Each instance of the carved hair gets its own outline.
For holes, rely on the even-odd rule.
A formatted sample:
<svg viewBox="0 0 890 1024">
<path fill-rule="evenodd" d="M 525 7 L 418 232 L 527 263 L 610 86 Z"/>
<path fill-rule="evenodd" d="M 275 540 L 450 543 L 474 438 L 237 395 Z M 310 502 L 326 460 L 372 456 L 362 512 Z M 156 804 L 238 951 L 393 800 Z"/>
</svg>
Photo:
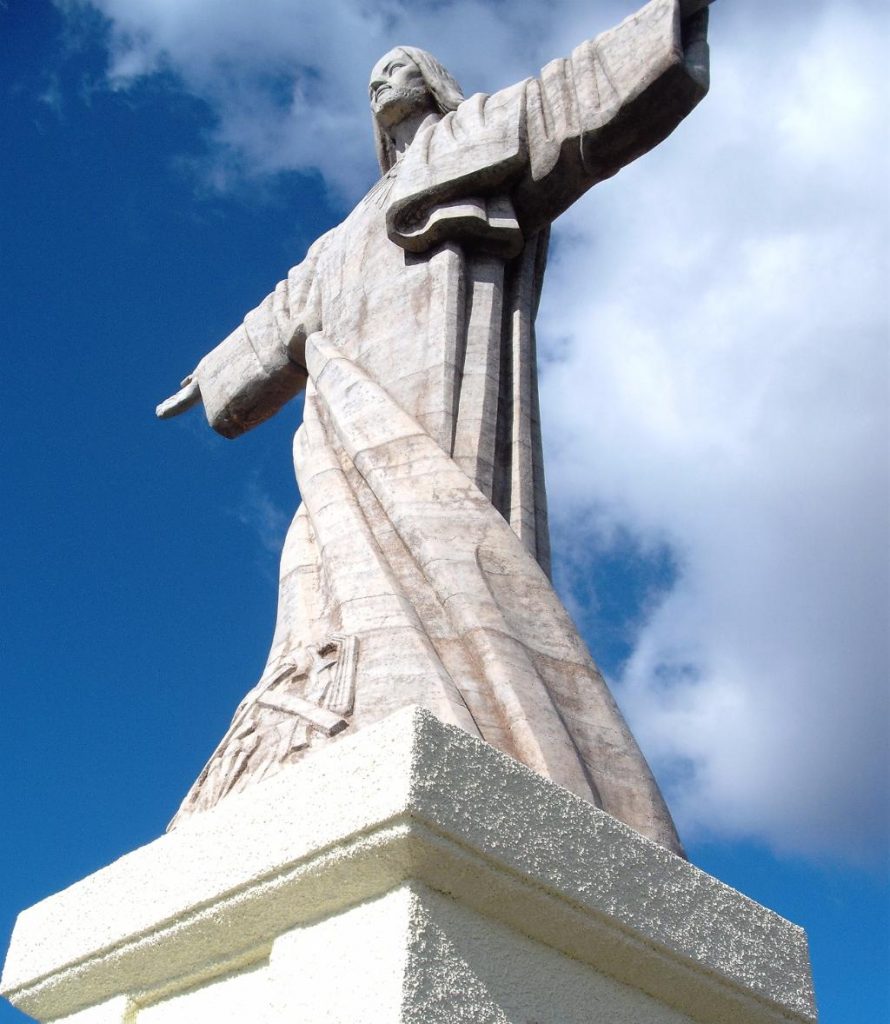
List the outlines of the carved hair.
<svg viewBox="0 0 890 1024">
<path fill-rule="evenodd" d="M 464 99 L 464 95 L 459 84 L 438 60 L 428 52 L 418 48 L 409 46 L 399 46 L 394 48 L 410 59 L 419 69 L 436 108 L 443 115 L 456 109 Z M 376 152 L 382 173 L 386 173 L 395 163 L 395 150 L 391 141 L 379 125 L 376 118 L 372 118 Z"/>
</svg>

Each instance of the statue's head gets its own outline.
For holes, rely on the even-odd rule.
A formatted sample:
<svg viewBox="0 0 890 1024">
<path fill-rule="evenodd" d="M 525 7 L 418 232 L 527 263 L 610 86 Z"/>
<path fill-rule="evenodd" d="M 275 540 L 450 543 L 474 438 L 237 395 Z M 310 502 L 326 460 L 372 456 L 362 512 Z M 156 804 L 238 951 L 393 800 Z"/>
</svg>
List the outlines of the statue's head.
<svg viewBox="0 0 890 1024">
<path fill-rule="evenodd" d="M 436 112 L 443 115 L 457 108 L 464 98 L 460 86 L 445 68 L 428 52 L 414 47 L 400 46 L 392 49 L 378 61 L 371 73 L 369 91 L 377 155 L 383 173 L 389 170 L 395 162 L 395 152 L 389 133 L 393 127 L 412 114 L 425 111 Z"/>
</svg>

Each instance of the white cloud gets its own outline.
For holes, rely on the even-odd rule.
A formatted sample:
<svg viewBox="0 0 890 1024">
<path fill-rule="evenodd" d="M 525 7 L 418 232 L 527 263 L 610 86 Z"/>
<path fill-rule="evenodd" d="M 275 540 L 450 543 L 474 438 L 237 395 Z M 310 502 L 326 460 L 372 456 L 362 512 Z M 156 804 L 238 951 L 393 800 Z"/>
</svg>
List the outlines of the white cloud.
<svg viewBox="0 0 890 1024">
<path fill-rule="evenodd" d="M 670 544 L 679 570 L 677 581 L 641 627 L 618 689 L 644 745 L 672 781 L 671 801 L 685 831 L 759 838 L 782 850 L 855 856 L 870 849 L 885 822 L 888 560 L 887 283 L 887 18 L 878 0 L 815 0 L 806 4 L 722 1 L 712 11 L 713 93 L 666 144 L 586 197 L 558 226 L 539 331 L 547 358 L 543 381 L 550 489 L 558 548 L 597 551 L 628 530 L 644 550 Z M 159 68 L 176 73 L 183 87 L 206 100 L 218 117 L 216 167 L 259 175 L 287 168 L 318 169 L 337 195 L 354 199 L 374 174 L 365 92 L 367 72 L 377 57 L 397 41 L 434 49 L 471 91 L 513 82 L 630 11 L 636 4 L 613 0 L 596 8 L 567 0 L 508 4 L 470 0 L 448 3 L 270 0 L 93 0 L 111 21 L 111 81 L 118 89 Z"/>
<path fill-rule="evenodd" d="M 706 102 L 666 145 L 586 198 L 561 232 L 541 322 L 541 335 L 562 339 L 561 359 L 544 377 L 550 444 L 549 480 L 561 522 L 576 530 L 580 511 L 598 502 L 597 529 L 617 524 L 673 547 L 682 573 L 640 633 L 619 688 L 644 747 L 663 765 L 679 767 L 670 801 L 687 833 L 703 830 L 760 838 L 781 849 L 864 855 L 886 830 L 888 618 L 888 363 L 885 97 L 878 86 L 885 45 L 863 6 L 813 4 L 787 19 L 775 43 L 752 12 L 718 31 L 722 10 L 715 8 L 714 87 Z"/>
<path fill-rule="evenodd" d="M 366 91 L 369 72 L 376 60 L 393 45 L 404 43 L 435 49 L 463 81 L 468 92 L 490 89 L 530 73 L 537 51 L 559 23 L 537 3 L 515 9 L 481 0 L 459 0 L 444 5 L 384 0 L 373 5 L 357 0 L 320 3 L 312 0 L 145 0 L 55 0 L 74 17 L 86 8 L 99 9 L 110 22 L 108 83 L 124 89 L 143 76 L 158 72 L 173 72 L 187 90 L 206 100 L 218 119 L 210 178 L 224 184 L 235 174 L 265 174 L 285 169 L 320 170 L 337 198 L 354 199 L 376 175 Z"/>
<path fill-rule="evenodd" d="M 247 481 L 242 491 L 240 503 L 233 510 L 234 515 L 245 525 L 255 530 L 258 539 L 265 550 L 277 559 L 281 552 L 287 530 L 291 523 L 292 511 L 288 512 L 281 508 L 261 484 L 258 473 L 254 473 Z M 272 577 L 277 579 L 277 573 Z"/>
</svg>

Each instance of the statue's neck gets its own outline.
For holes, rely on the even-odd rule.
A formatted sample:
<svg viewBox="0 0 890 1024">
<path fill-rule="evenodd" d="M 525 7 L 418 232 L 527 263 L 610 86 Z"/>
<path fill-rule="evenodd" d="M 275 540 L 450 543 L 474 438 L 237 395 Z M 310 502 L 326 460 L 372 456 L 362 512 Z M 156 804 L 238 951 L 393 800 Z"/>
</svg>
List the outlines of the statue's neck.
<svg viewBox="0 0 890 1024">
<path fill-rule="evenodd" d="M 419 111 L 408 116 L 400 122 L 389 129 L 388 134 L 395 151 L 397 160 L 401 158 L 420 130 L 440 120 L 441 116 L 438 112 L 430 111 Z"/>
</svg>

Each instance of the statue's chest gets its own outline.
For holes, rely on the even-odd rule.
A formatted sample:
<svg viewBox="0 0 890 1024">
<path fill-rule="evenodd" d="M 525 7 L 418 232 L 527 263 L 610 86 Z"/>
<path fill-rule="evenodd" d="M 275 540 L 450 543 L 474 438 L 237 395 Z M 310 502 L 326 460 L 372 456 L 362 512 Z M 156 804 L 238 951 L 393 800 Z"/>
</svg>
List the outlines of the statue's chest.
<svg viewBox="0 0 890 1024">
<path fill-rule="evenodd" d="M 419 255 L 408 253 L 389 239 L 386 232 L 384 210 L 373 204 L 362 201 L 353 212 L 331 235 L 330 243 L 318 267 L 319 283 L 322 293 L 324 330 L 356 355 L 368 347 L 407 333 L 423 333 L 433 314 L 443 270 L 438 251 Z"/>
<path fill-rule="evenodd" d="M 370 203 L 362 203 L 331 235 L 331 243 L 319 265 L 323 302 L 323 329 L 330 340 L 374 379 L 383 384 L 404 409 L 418 418 L 435 437 L 445 428 L 438 422 L 452 404 L 451 387 L 458 335 L 461 329 L 465 268 L 464 254 L 457 245 L 448 245 L 418 256 L 404 251 L 387 237 L 383 210 Z"/>
</svg>

